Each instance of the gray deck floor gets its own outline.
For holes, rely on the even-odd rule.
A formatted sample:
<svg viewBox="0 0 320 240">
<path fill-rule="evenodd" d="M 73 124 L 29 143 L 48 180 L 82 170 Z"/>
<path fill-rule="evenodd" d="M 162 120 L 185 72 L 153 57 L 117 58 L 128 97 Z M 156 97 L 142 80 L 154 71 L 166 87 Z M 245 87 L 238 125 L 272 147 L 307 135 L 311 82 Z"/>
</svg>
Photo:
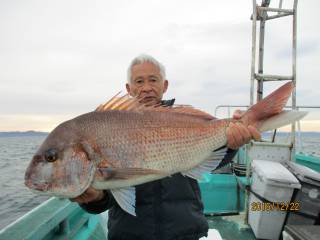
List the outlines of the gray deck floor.
<svg viewBox="0 0 320 240">
<path fill-rule="evenodd" d="M 249 225 L 244 224 L 244 214 L 239 214 L 241 215 L 221 216 L 207 216 L 208 221 L 210 229 L 217 229 L 224 240 L 236 240 L 234 239 L 240 240 L 244 239 L 245 240 L 254 240 L 256 239 Z"/>
</svg>

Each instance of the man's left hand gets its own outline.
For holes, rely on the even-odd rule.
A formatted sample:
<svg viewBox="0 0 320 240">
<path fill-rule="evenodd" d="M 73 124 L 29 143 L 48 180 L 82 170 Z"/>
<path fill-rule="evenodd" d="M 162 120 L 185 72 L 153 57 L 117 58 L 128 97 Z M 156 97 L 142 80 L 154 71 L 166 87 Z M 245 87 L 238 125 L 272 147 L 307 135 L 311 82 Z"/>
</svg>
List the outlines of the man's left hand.
<svg viewBox="0 0 320 240">
<path fill-rule="evenodd" d="M 228 127 L 226 131 L 227 139 L 227 147 L 231 149 L 237 149 L 243 145 L 247 143 L 252 139 L 256 140 L 260 140 L 261 139 L 261 135 L 259 131 L 254 127 L 249 125 L 248 127 L 241 123 L 242 122 L 237 122 L 235 123 L 231 122 Z M 241 112 L 240 110 L 236 110 L 233 115 L 233 119 L 238 120 L 241 118 Z"/>
</svg>

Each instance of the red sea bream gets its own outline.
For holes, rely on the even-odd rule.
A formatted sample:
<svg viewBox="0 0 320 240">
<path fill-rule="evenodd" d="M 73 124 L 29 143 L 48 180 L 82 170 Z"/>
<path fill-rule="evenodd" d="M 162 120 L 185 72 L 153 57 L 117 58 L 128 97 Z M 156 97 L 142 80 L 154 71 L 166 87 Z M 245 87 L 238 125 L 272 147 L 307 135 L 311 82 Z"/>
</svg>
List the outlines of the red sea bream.
<svg viewBox="0 0 320 240">
<path fill-rule="evenodd" d="M 288 111 L 282 111 L 293 89 L 293 84 L 289 82 L 246 111 L 240 120 L 228 119 L 217 119 L 206 113 L 188 106 L 176 106 L 172 107 L 152 106 L 147 107 L 139 105 L 137 100 L 128 97 L 114 98 L 106 104 L 99 107 L 96 111 L 87 113 L 59 125 L 51 132 L 35 154 L 25 174 L 25 182 L 28 187 L 35 190 L 42 191 L 54 196 L 73 198 L 79 196 L 90 186 L 99 189 L 109 189 L 121 207 L 130 214 L 135 215 L 135 190 L 133 186 L 166 177 L 179 172 L 186 176 L 199 179 L 203 173 L 212 171 L 219 164 L 226 152 L 226 129 L 231 122 L 241 121 L 244 125 L 252 125 L 261 131 L 270 130 L 293 122 L 303 117 L 306 112 Z"/>
</svg>

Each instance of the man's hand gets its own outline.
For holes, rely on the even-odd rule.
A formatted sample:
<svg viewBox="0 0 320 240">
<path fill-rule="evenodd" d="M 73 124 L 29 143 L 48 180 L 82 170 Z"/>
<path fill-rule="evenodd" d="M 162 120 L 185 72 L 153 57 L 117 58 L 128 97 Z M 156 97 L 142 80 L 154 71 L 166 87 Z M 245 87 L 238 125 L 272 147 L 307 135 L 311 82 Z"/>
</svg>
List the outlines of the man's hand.
<svg viewBox="0 0 320 240">
<path fill-rule="evenodd" d="M 227 143 L 228 148 L 235 149 L 237 149 L 243 145 L 247 143 L 252 139 L 259 140 L 261 139 L 261 135 L 259 131 L 254 127 L 249 125 L 248 127 L 239 122 L 233 124 L 232 121 L 226 131 L 227 139 Z M 242 114 L 241 110 L 236 110 L 233 115 L 233 119 L 237 120 L 241 118 Z"/>
<path fill-rule="evenodd" d="M 92 202 L 98 201 L 104 198 L 104 192 L 101 190 L 97 190 L 91 187 L 89 187 L 84 193 L 79 196 L 75 198 L 70 199 L 70 201 L 79 203 L 80 204 Z"/>
</svg>

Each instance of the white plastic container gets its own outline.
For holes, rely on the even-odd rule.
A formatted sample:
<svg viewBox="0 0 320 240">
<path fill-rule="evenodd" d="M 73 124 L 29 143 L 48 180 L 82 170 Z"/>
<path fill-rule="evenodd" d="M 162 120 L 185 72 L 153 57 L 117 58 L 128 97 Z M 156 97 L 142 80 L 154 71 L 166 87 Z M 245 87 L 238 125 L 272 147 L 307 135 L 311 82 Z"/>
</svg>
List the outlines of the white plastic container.
<svg viewBox="0 0 320 240">
<path fill-rule="evenodd" d="M 257 238 L 278 240 L 281 234 L 282 229 L 287 212 L 279 210 L 282 208 L 284 211 L 283 204 L 290 204 L 290 202 L 294 189 L 301 187 L 298 180 L 284 166 L 277 162 L 266 161 L 262 160 L 254 160 L 252 163 L 252 170 L 253 168 L 251 191 L 254 192 L 250 194 L 249 201 L 249 223 L 256 237 Z"/>
</svg>

